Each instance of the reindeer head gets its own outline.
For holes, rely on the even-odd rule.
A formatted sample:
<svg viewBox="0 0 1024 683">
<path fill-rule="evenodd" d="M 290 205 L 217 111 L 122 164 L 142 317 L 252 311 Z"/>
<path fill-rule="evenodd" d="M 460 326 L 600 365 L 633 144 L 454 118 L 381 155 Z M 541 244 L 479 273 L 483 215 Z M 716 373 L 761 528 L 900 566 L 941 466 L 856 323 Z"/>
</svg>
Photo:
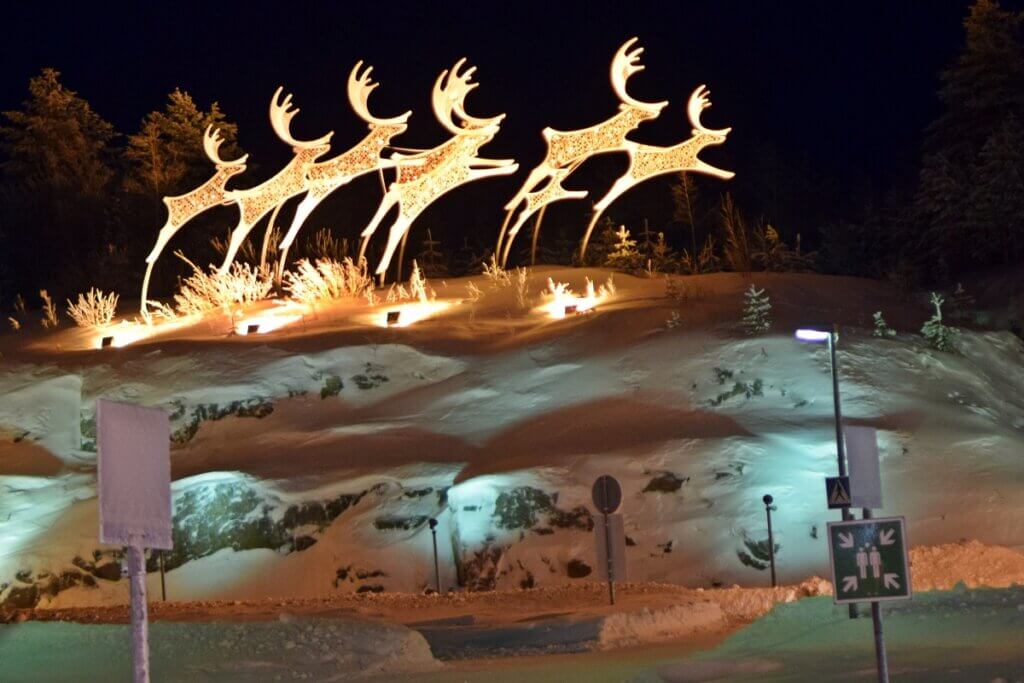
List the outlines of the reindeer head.
<svg viewBox="0 0 1024 683">
<path fill-rule="evenodd" d="M 318 151 L 321 155 L 329 150 L 329 144 L 333 131 L 317 139 L 309 141 L 296 140 L 290 133 L 290 125 L 292 120 L 300 110 L 292 107 L 291 94 L 287 94 L 282 98 L 283 87 L 278 87 L 271 101 L 269 113 L 272 126 L 279 138 L 290 145 L 297 152 L 301 150 L 311 150 Z"/>
<path fill-rule="evenodd" d="M 432 94 L 432 106 L 438 121 L 450 132 L 456 135 L 464 135 L 471 131 L 494 136 L 506 114 L 502 114 L 489 118 L 479 118 L 471 116 L 465 111 L 464 102 L 467 94 L 480 85 L 471 81 L 477 67 L 470 67 L 460 75 L 459 71 L 467 61 L 464 57 L 458 61 L 450 71 L 446 70 L 441 73 L 435 83 Z M 461 127 L 455 120 L 455 115 L 461 120 Z"/>
<path fill-rule="evenodd" d="M 371 80 L 372 66 L 368 66 L 360 73 L 364 62 L 359 61 L 355 66 L 349 76 L 347 90 L 349 102 L 357 115 L 369 124 L 371 128 L 390 126 L 395 127 L 397 133 L 404 132 L 407 128 L 407 122 L 412 112 L 408 111 L 398 116 L 385 119 L 375 117 L 368 111 L 368 97 L 379 84 Z"/>
<path fill-rule="evenodd" d="M 716 129 L 708 129 L 700 122 L 700 117 L 703 110 L 711 106 L 710 94 L 705 85 L 700 85 L 691 95 L 687 107 L 688 117 L 693 128 L 692 133 L 694 137 L 692 139 L 699 149 L 709 146 L 719 145 L 725 142 L 732 128 Z M 697 166 L 694 170 L 724 179 L 731 179 L 735 173 L 718 169 L 697 158 L 696 162 Z"/>
<path fill-rule="evenodd" d="M 622 45 L 616 53 L 611 63 L 611 83 L 616 94 L 622 102 L 619 108 L 634 107 L 656 116 L 669 103 L 665 101 L 653 103 L 641 102 L 630 96 L 626 90 L 627 81 L 631 76 L 645 68 L 639 61 L 643 51 L 642 47 L 630 49 L 638 40 L 635 36 Z"/>
<path fill-rule="evenodd" d="M 225 140 L 220 135 L 220 129 L 212 129 L 212 126 L 208 125 L 204 133 L 203 140 L 203 146 L 206 154 L 214 163 L 218 169 L 237 169 L 237 172 L 244 170 L 248 155 L 248 153 L 237 159 L 228 161 L 221 158 L 219 154 L 219 149 Z"/>
</svg>

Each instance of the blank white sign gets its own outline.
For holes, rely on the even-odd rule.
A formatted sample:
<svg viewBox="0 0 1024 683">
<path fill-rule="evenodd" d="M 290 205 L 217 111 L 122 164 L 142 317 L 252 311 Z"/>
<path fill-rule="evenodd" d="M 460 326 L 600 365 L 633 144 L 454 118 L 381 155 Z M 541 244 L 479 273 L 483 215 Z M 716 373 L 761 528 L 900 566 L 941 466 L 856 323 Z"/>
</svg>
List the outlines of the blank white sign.
<svg viewBox="0 0 1024 683">
<path fill-rule="evenodd" d="M 876 429 L 872 427 L 852 426 L 844 426 L 844 432 L 849 472 L 851 500 L 853 507 L 870 508 L 883 508 L 880 476 L 880 469 Z"/>
<path fill-rule="evenodd" d="M 99 399 L 96 412 L 98 444 L 98 482 L 100 505 L 100 542 L 109 544 L 172 550 L 169 444 L 170 435 L 168 414 L 163 410 Z"/>
</svg>

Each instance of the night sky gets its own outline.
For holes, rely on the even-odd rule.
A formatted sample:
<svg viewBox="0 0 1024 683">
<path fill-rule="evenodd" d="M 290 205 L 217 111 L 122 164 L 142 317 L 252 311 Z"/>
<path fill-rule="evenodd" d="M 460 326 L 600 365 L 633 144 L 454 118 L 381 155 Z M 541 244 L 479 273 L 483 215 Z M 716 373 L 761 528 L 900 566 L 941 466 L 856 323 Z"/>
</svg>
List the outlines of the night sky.
<svg viewBox="0 0 1024 683">
<path fill-rule="evenodd" d="M 922 129 L 938 112 L 937 75 L 961 46 L 968 1 L 874 2 L 752 2 L 748 0 L 693 3 L 444 2 L 214 3 L 199 7 L 178 3 L 144 3 L 117 11 L 86 2 L 56 15 L 48 4 L 27 2 L 6 10 L 7 32 L 0 44 L 0 109 L 14 108 L 25 98 L 27 80 L 45 65 L 61 70 L 65 82 L 122 132 L 135 132 L 144 113 L 164 105 L 167 92 L 179 85 L 205 107 L 214 99 L 240 127 L 240 143 L 258 166 L 250 182 L 270 176 L 291 154 L 274 136 L 265 115 L 269 97 L 279 83 L 292 92 L 301 111 L 294 127 L 298 137 L 315 137 L 333 128 L 336 151 L 356 141 L 366 128 L 349 109 L 343 88 L 354 61 L 367 60 L 381 85 L 371 98 L 371 108 L 382 117 L 413 109 L 410 131 L 393 142 L 399 146 L 432 147 L 447 137 L 429 111 L 429 90 L 438 72 L 464 55 L 478 67 L 479 88 L 469 97 L 467 110 L 478 115 L 508 113 L 500 135 L 482 151 L 491 158 L 515 157 L 521 164 L 516 178 L 483 181 L 460 201 L 489 204 L 479 210 L 494 215 L 544 153 L 540 130 L 547 125 L 564 130 L 589 126 L 614 114 L 617 103 L 606 76 L 610 58 L 625 38 L 639 36 L 647 69 L 632 79 L 630 89 L 639 99 L 672 101 L 657 121 L 643 125 L 632 137 L 643 142 L 671 144 L 689 136 L 684 103 L 696 84 L 708 84 L 714 105 L 704 118 L 707 126 L 735 128 L 725 146 L 704 153 L 710 163 L 736 171 L 739 189 L 747 166 L 773 152 L 787 169 L 799 167 L 808 179 L 830 178 L 833 203 L 843 201 L 837 187 L 870 184 L 878 189 L 915 172 Z M 608 184 L 625 165 L 612 160 Z M 758 209 L 771 211 L 767 197 Z"/>
</svg>

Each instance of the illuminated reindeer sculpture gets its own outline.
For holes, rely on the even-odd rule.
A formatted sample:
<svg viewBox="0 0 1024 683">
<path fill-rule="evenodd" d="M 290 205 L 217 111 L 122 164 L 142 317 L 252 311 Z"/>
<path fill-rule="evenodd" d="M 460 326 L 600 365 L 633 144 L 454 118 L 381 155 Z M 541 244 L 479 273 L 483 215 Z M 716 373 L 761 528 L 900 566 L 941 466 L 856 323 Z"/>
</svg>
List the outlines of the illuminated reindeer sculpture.
<svg viewBox="0 0 1024 683">
<path fill-rule="evenodd" d="M 349 102 L 356 114 L 367 123 L 370 131 L 364 138 L 349 150 L 327 160 L 310 164 L 307 169 L 308 192 L 298 206 L 290 226 L 281 241 L 277 276 L 279 280 L 287 260 L 287 254 L 297 234 L 311 213 L 327 196 L 360 175 L 395 166 L 397 162 L 391 159 L 382 158 L 381 154 L 388 146 L 392 138 L 406 131 L 410 110 L 397 117 L 385 119 L 375 117 L 368 111 L 368 97 L 378 85 L 370 79 L 372 65 L 362 70 L 363 62 L 359 61 L 349 75 L 347 90 Z"/>
<path fill-rule="evenodd" d="M 463 184 L 483 178 L 514 173 L 518 167 L 513 160 L 495 160 L 476 157 L 481 147 L 491 141 L 497 133 L 504 114 L 488 118 L 477 118 L 465 113 L 464 102 L 466 95 L 479 84 L 470 82 L 476 67 L 459 73 L 465 62 L 463 58 L 450 71 L 444 70 L 437 80 L 432 91 L 432 107 L 438 120 L 453 137 L 433 149 L 409 155 L 394 153 L 391 158 L 396 164 L 397 175 L 385 194 L 377 211 L 361 234 L 360 259 L 364 256 L 369 240 L 386 214 L 393 206 L 398 205 L 400 212 L 390 227 L 386 247 L 375 272 L 383 279 L 395 250 L 404 239 L 414 221 L 430 204 L 449 191 Z"/>
<path fill-rule="evenodd" d="M 268 241 L 273 230 L 274 220 L 282 205 L 289 199 L 307 191 L 307 170 L 314 161 L 329 151 L 329 144 L 333 131 L 312 141 L 301 141 L 292 137 L 290 130 L 291 121 L 300 110 L 292 107 L 290 93 L 281 98 L 283 88 L 279 87 L 272 98 L 269 111 L 272 127 L 279 138 L 292 146 L 294 156 L 286 166 L 270 179 L 250 189 L 229 192 L 227 197 L 239 205 L 240 215 L 239 222 L 231 232 L 224 260 L 220 268 L 221 274 L 227 271 L 251 230 L 269 212 L 273 211 L 266 230 L 261 257 L 261 266 L 265 265 Z"/>
<path fill-rule="evenodd" d="M 502 264 L 506 263 L 514 238 L 530 216 L 539 211 L 534 229 L 534 251 L 544 211 L 548 205 L 560 200 L 584 198 L 588 192 L 566 190 L 561 183 L 590 157 L 606 153 L 627 151 L 626 135 L 645 121 L 656 118 L 669 102 L 647 103 L 636 100 L 626 92 L 628 78 L 645 68 L 639 62 L 643 47 L 632 49 L 638 38 L 632 38 L 620 47 L 612 60 L 610 76 L 613 89 L 621 102 L 618 113 L 609 119 L 589 128 L 565 132 L 547 128 L 541 132 L 547 144 L 547 152 L 543 161 L 532 170 L 520 190 L 505 206 L 507 214 L 499 235 L 496 251 Z M 525 205 L 509 228 L 514 211 L 525 202 Z"/>
<path fill-rule="evenodd" d="M 188 221 L 212 207 L 231 203 L 230 192 L 226 190 L 226 184 L 231 177 L 245 171 L 248 154 L 231 161 L 223 160 L 219 154 L 219 149 L 223 142 L 218 128 L 213 130 L 208 126 L 203 137 L 203 147 L 206 154 L 214 163 L 216 170 L 213 176 L 199 187 L 183 195 L 164 197 L 163 201 L 168 211 L 168 217 L 164 225 L 159 231 L 156 243 L 146 259 L 147 265 L 141 291 L 141 312 L 144 319 L 148 319 L 148 287 L 154 265 L 169 241 Z"/>
<path fill-rule="evenodd" d="M 703 148 L 723 144 L 732 128 L 716 130 L 704 127 L 700 121 L 701 112 L 711 106 L 709 98 L 710 94 L 702 84 L 691 94 L 687 109 L 689 121 L 693 127 L 691 138 L 673 146 L 661 147 L 642 144 L 627 140 L 626 145 L 629 156 L 629 166 L 625 174 L 618 178 L 609 190 L 595 205 L 595 210 L 581 244 L 580 257 L 582 262 L 592 232 L 604 210 L 621 195 L 636 184 L 655 176 L 683 171 L 701 173 L 728 180 L 736 174 L 711 166 L 696 156 Z"/>
</svg>

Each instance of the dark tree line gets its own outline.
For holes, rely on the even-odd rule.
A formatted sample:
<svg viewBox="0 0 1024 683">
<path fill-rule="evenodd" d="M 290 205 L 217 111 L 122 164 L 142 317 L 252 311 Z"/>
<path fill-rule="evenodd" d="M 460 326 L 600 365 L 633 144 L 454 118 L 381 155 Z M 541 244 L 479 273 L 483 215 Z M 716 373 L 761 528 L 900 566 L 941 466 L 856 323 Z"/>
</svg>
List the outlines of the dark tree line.
<svg viewBox="0 0 1024 683">
<path fill-rule="evenodd" d="M 169 94 L 165 109 L 147 114 L 136 133 L 124 137 L 90 107 L 89 103 L 62 83 L 58 71 L 48 68 L 30 80 L 28 98 L 21 109 L 3 113 L 4 125 L 0 127 L 0 179 L 0 250 L 0 302 L 7 304 L 20 292 L 31 302 L 37 289 L 47 287 L 58 301 L 92 285 L 128 293 L 138 286 L 147 253 L 166 214 L 161 197 L 187 192 L 208 178 L 213 168 L 202 149 L 202 133 L 208 124 L 219 128 L 226 141 L 224 155 L 235 154 L 236 125 L 227 121 L 215 102 L 208 110 L 199 109 L 187 93 L 177 90 Z M 209 239 L 210 231 L 199 229 L 176 240 L 184 250 Z"/>
<path fill-rule="evenodd" d="M 832 223 L 823 228 L 822 245 L 823 266 L 829 271 L 877 277 L 888 276 L 909 284 L 948 284 L 967 272 L 1020 263 L 1024 255 L 1024 47 L 1021 37 L 1021 15 L 1002 9 L 995 0 L 976 0 L 964 22 L 966 41 L 956 60 L 941 72 L 938 95 L 944 111 L 926 130 L 918 178 L 905 198 L 893 193 L 865 209 L 861 217 Z"/>
</svg>

